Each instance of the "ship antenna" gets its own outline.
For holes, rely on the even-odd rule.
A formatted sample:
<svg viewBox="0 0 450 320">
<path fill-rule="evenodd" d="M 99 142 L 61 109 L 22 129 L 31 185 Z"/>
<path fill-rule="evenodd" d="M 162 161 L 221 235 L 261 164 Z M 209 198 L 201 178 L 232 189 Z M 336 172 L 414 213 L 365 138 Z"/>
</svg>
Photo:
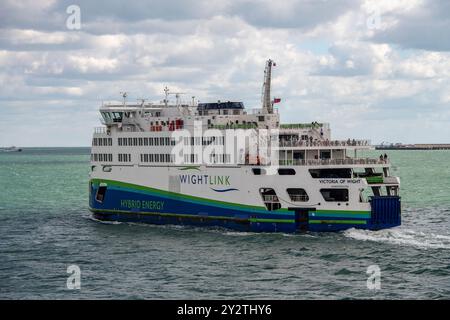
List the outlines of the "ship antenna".
<svg viewBox="0 0 450 320">
<path fill-rule="evenodd" d="M 125 107 L 126 103 L 126 98 L 128 94 L 127 92 L 120 92 L 121 96 L 122 94 L 123 100 L 123 104 Z"/>
<path fill-rule="evenodd" d="M 265 69 L 264 74 L 263 96 L 263 103 L 262 107 L 263 111 L 263 114 L 272 114 L 273 112 L 273 106 L 271 102 L 271 74 L 272 66 L 276 65 L 273 60 L 269 59 L 270 60 L 267 60 Z"/>
<path fill-rule="evenodd" d="M 140 98 L 136 100 L 141 101 L 141 107 L 143 107 L 145 103 L 146 99 L 144 98 Z"/>
<path fill-rule="evenodd" d="M 164 103 L 167 108 L 168 105 L 168 99 L 169 93 L 169 89 L 166 85 L 164 89 L 165 95 Z"/>
</svg>

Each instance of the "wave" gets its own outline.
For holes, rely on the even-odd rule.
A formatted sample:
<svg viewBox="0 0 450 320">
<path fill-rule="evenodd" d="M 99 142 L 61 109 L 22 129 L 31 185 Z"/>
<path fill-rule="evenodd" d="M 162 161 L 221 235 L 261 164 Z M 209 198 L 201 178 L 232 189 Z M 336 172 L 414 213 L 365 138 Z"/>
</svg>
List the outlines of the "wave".
<svg viewBox="0 0 450 320">
<path fill-rule="evenodd" d="M 99 223 L 111 225 L 115 225 L 122 224 L 122 222 L 116 221 L 109 221 L 97 219 L 93 216 L 92 215 L 86 216 L 83 215 L 82 217 Z"/>
<path fill-rule="evenodd" d="M 224 235 L 229 236 L 256 236 L 261 234 L 259 233 L 253 232 L 237 231 L 219 230 L 215 230 L 218 231 Z"/>
<path fill-rule="evenodd" d="M 358 240 L 365 241 L 384 242 L 398 245 L 413 246 L 418 248 L 431 249 L 450 249 L 450 236 L 444 235 L 439 235 L 431 233 L 426 233 L 409 229 L 388 229 L 376 231 L 357 229 L 352 228 L 343 232 L 343 234 L 347 237 Z"/>
</svg>

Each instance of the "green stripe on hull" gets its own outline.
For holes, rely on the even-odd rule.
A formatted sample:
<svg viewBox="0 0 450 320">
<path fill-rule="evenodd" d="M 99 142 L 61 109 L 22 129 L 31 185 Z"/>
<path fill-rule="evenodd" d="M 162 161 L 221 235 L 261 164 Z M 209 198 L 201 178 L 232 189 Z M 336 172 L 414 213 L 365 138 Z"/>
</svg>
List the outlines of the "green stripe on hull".
<svg viewBox="0 0 450 320">
<path fill-rule="evenodd" d="M 137 212 L 120 210 L 106 209 L 99 209 L 89 208 L 92 212 L 96 212 L 100 213 L 105 212 L 107 213 L 122 214 L 147 215 L 161 216 L 172 217 L 195 218 L 213 219 L 226 220 L 247 220 L 245 219 L 241 219 L 233 217 L 217 216 L 205 216 L 188 214 L 166 213 L 151 212 L 141 211 Z"/>
<path fill-rule="evenodd" d="M 312 224 L 367 224 L 367 221 L 365 220 L 310 220 L 309 223 Z"/>
<path fill-rule="evenodd" d="M 295 223 L 295 220 L 291 219 L 268 219 L 260 218 L 262 219 L 256 218 L 249 218 L 250 222 L 261 222 L 278 223 Z"/>
<path fill-rule="evenodd" d="M 295 220 L 289 219 L 260 219 L 256 218 L 244 219 L 233 217 L 220 216 L 216 216 L 210 215 L 211 216 L 206 216 L 187 214 L 168 213 L 148 212 L 143 211 L 137 212 L 127 211 L 121 210 L 103 209 L 99 209 L 89 208 L 92 212 L 96 212 L 100 213 L 105 212 L 105 213 L 124 214 L 147 215 L 161 216 L 170 217 L 191 218 L 206 219 L 231 220 L 235 221 L 237 220 L 242 221 L 259 222 L 282 223 L 295 223 Z"/>
<path fill-rule="evenodd" d="M 202 202 L 204 203 L 225 206 L 233 208 L 239 208 L 247 210 L 255 210 L 272 213 L 281 212 L 285 214 L 294 213 L 289 210 L 284 208 L 274 211 L 268 211 L 265 207 L 261 206 L 257 206 L 234 203 L 204 198 L 189 195 L 178 193 L 168 191 L 144 186 L 127 183 L 113 180 L 101 179 L 91 179 L 91 182 L 95 184 L 104 183 L 110 184 L 115 186 L 127 188 L 149 192 L 157 194 L 165 197 L 185 199 L 197 202 Z"/>
<path fill-rule="evenodd" d="M 371 211 L 365 210 L 359 210 L 361 211 L 355 210 L 335 210 L 323 209 L 319 209 L 321 210 L 317 210 L 314 212 L 327 213 L 331 213 L 336 212 L 343 213 L 364 214 L 370 214 Z"/>
<path fill-rule="evenodd" d="M 343 218 L 354 218 L 369 219 L 370 217 L 370 212 L 364 213 L 349 213 L 345 211 L 335 211 L 329 212 L 313 211 L 308 213 L 310 218 L 321 217 Z"/>
</svg>

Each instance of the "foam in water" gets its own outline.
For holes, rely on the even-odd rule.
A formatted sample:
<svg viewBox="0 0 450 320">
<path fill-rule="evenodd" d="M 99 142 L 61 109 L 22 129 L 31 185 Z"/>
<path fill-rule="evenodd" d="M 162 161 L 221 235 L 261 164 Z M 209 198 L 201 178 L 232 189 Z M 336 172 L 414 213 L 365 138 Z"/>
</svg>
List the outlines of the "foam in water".
<svg viewBox="0 0 450 320">
<path fill-rule="evenodd" d="M 101 220 L 97 219 L 91 215 L 87 216 L 85 216 L 83 217 L 93 221 L 104 224 L 109 224 L 113 225 L 122 224 L 122 222 L 116 221 L 111 221 Z"/>
<path fill-rule="evenodd" d="M 431 233 L 428 234 L 410 229 L 404 229 L 398 228 L 375 231 L 356 229 L 352 228 L 343 232 L 345 236 L 358 240 L 366 241 L 383 242 L 400 245 L 413 246 L 428 249 L 450 249 L 450 236 L 442 235 L 438 235 Z"/>
<path fill-rule="evenodd" d="M 223 233 L 224 235 L 231 236 L 252 236 L 259 235 L 259 233 L 251 232 L 232 231 L 225 231 L 224 229 Z"/>
</svg>

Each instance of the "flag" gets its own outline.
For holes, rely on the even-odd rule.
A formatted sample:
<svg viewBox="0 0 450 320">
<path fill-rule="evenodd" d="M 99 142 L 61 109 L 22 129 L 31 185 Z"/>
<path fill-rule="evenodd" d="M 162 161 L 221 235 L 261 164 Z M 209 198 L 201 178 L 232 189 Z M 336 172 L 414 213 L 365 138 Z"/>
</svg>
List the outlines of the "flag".
<svg viewBox="0 0 450 320">
<path fill-rule="evenodd" d="M 275 104 L 276 103 L 280 103 L 281 102 L 281 98 L 274 98 L 273 104 L 274 103 Z"/>
</svg>

